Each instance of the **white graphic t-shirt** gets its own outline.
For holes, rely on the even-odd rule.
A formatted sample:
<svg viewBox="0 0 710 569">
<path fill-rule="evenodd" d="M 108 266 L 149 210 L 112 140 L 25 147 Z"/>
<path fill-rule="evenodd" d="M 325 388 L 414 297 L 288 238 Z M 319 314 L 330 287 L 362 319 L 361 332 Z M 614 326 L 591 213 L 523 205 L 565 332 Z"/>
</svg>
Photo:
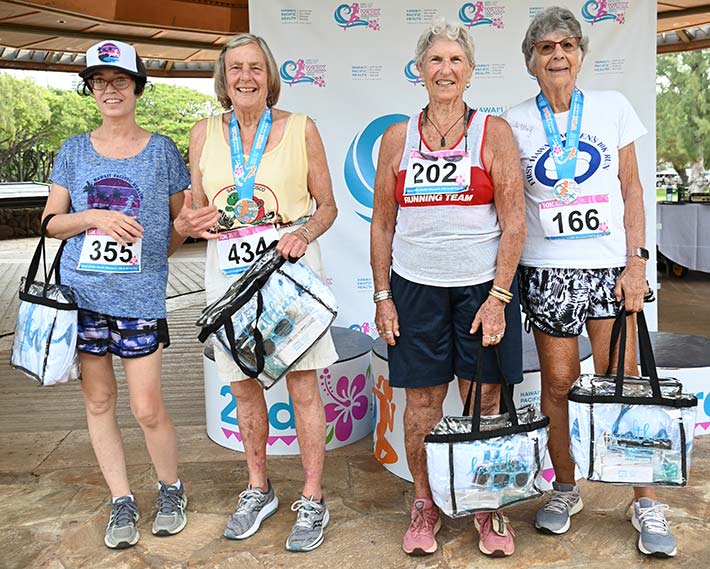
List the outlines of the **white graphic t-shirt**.
<svg viewBox="0 0 710 569">
<path fill-rule="evenodd" d="M 583 90 L 584 102 L 575 178 L 578 207 L 555 203 L 552 189 L 559 180 L 539 111 L 534 97 L 508 110 L 503 116 L 511 126 L 518 145 L 525 186 L 527 237 L 520 264 L 531 267 L 584 268 L 590 269 L 626 266 L 626 240 L 624 224 L 624 205 L 619 177 L 619 150 L 631 143 L 647 132 L 628 100 L 620 92 Z M 569 112 L 554 114 L 563 142 L 566 138 Z"/>
</svg>

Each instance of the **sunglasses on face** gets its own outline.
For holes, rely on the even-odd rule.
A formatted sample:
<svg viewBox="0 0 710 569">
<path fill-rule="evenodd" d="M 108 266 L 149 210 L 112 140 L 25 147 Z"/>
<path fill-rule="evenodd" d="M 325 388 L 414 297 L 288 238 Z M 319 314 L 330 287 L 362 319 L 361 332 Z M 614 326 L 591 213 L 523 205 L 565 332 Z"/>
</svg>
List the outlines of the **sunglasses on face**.
<svg viewBox="0 0 710 569">
<path fill-rule="evenodd" d="M 107 89 L 110 84 L 117 90 L 121 90 L 125 89 L 129 87 L 131 83 L 131 79 L 124 77 L 118 77 L 111 80 L 107 80 L 100 78 L 92 78 L 88 80 L 89 84 L 94 91 L 103 91 Z"/>
<path fill-rule="evenodd" d="M 418 158 L 429 161 L 436 162 L 441 158 L 446 162 L 457 162 L 463 159 L 464 155 L 439 156 L 432 155 L 419 151 L 418 152 Z"/>
<path fill-rule="evenodd" d="M 545 40 L 535 43 L 534 47 L 537 53 L 544 56 L 553 54 L 558 44 L 564 52 L 569 53 L 576 51 L 580 47 L 581 37 L 570 36 L 558 41 Z"/>
</svg>

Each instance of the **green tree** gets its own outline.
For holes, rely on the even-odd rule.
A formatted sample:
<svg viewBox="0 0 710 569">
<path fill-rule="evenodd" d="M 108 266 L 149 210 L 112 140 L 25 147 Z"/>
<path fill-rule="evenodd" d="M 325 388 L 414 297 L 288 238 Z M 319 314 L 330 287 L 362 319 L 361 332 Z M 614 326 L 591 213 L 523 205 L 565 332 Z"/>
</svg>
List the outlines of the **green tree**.
<svg viewBox="0 0 710 569">
<path fill-rule="evenodd" d="M 101 122 L 101 116 L 92 97 L 79 95 L 76 91 L 68 90 L 50 89 L 46 97 L 50 109 L 51 119 L 46 126 L 46 134 L 43 141 L 43 145 L 46 150 L 53 151 L 58 150 L 63 142 L 71 136 L 95 129 Z"/>
<path fill-rule="evenodd" d="M 168 136 L 174 140 L 180 152 L 187 158 L 190 129 L 200 119 L 218 112 L 218 103 L 214 98 L 188 88 L 159 83 L 148 88 L 138 102 L 137 109 L 137 121 L 139 125 L 148 130 Z"/>
<path fill-rule="evenodd" d="M 657 123 L 657 156 L 660 161 L 670 162 L 686 182 L 685 168 L 689 164 L 710 163 L 710 50 L 680 53 L 657 56 L 657 96 L 656 101 Z"/>
<path fill-rule="evenodd" d="M 0 74 L 0 168 L 16 154 L 31 148 L 41 140 L 43 130 L 51 116 L 50 108 L 46 100 L 47 90 L 28 79 L 23 80 L 17 79 L 7 74 Z"/>
</svg>

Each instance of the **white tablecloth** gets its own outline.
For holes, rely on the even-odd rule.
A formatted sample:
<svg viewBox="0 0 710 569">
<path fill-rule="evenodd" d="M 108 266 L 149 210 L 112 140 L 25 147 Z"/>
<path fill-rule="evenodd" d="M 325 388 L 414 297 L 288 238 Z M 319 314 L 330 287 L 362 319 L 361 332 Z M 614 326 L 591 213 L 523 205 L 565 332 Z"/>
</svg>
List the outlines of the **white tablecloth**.
<svg viewBox="0 0 710 569">
<path fill-rule="evenodd" d="M 710 272 L 710 204 L 694 204 L 690 203 L 672 204 L 665 204 L 657 203 L 657 242 L 660 252 L 668 259 L 691 270 Z"/>
</svg>

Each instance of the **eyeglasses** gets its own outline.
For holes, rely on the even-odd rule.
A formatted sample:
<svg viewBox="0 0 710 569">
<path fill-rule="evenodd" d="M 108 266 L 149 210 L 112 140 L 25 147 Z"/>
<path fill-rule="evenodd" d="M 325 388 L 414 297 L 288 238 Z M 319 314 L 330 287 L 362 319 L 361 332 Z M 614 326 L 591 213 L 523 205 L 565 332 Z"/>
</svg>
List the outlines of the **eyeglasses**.
<svg viewBox="0 0 710 569">
<path fill-rule="evenodd" d="M 538 42 L 533 45 L 539 55 L 551 55 L 559 44 L 564 52 L 569 53 L 576 51 L 579 48 L 582 37 L 569 36 L 559 41 L 546 40 Z"/>
<path fill-rule="evenodd" d="M 460 154 L 445 156 L 437 156 L 425 153 L 421 151 L 416 151 L 415 157 L 421 159 L 429 161 L 436 162 L 441 158 L 447 162 L 457 162 L 463 159 L 464 155 Z"/>
<path fill-rule="evenodd" d="M 111 80 L 107 80 L 100 78 L 92 78 L 87 81 L 94 91 L 103 91 L 107 89 L 110 84 L 117 90 L 123 90 L 129 87 L 131 83 L 131 79 L 124 77 L 118 77 Z"/>
</svg>

